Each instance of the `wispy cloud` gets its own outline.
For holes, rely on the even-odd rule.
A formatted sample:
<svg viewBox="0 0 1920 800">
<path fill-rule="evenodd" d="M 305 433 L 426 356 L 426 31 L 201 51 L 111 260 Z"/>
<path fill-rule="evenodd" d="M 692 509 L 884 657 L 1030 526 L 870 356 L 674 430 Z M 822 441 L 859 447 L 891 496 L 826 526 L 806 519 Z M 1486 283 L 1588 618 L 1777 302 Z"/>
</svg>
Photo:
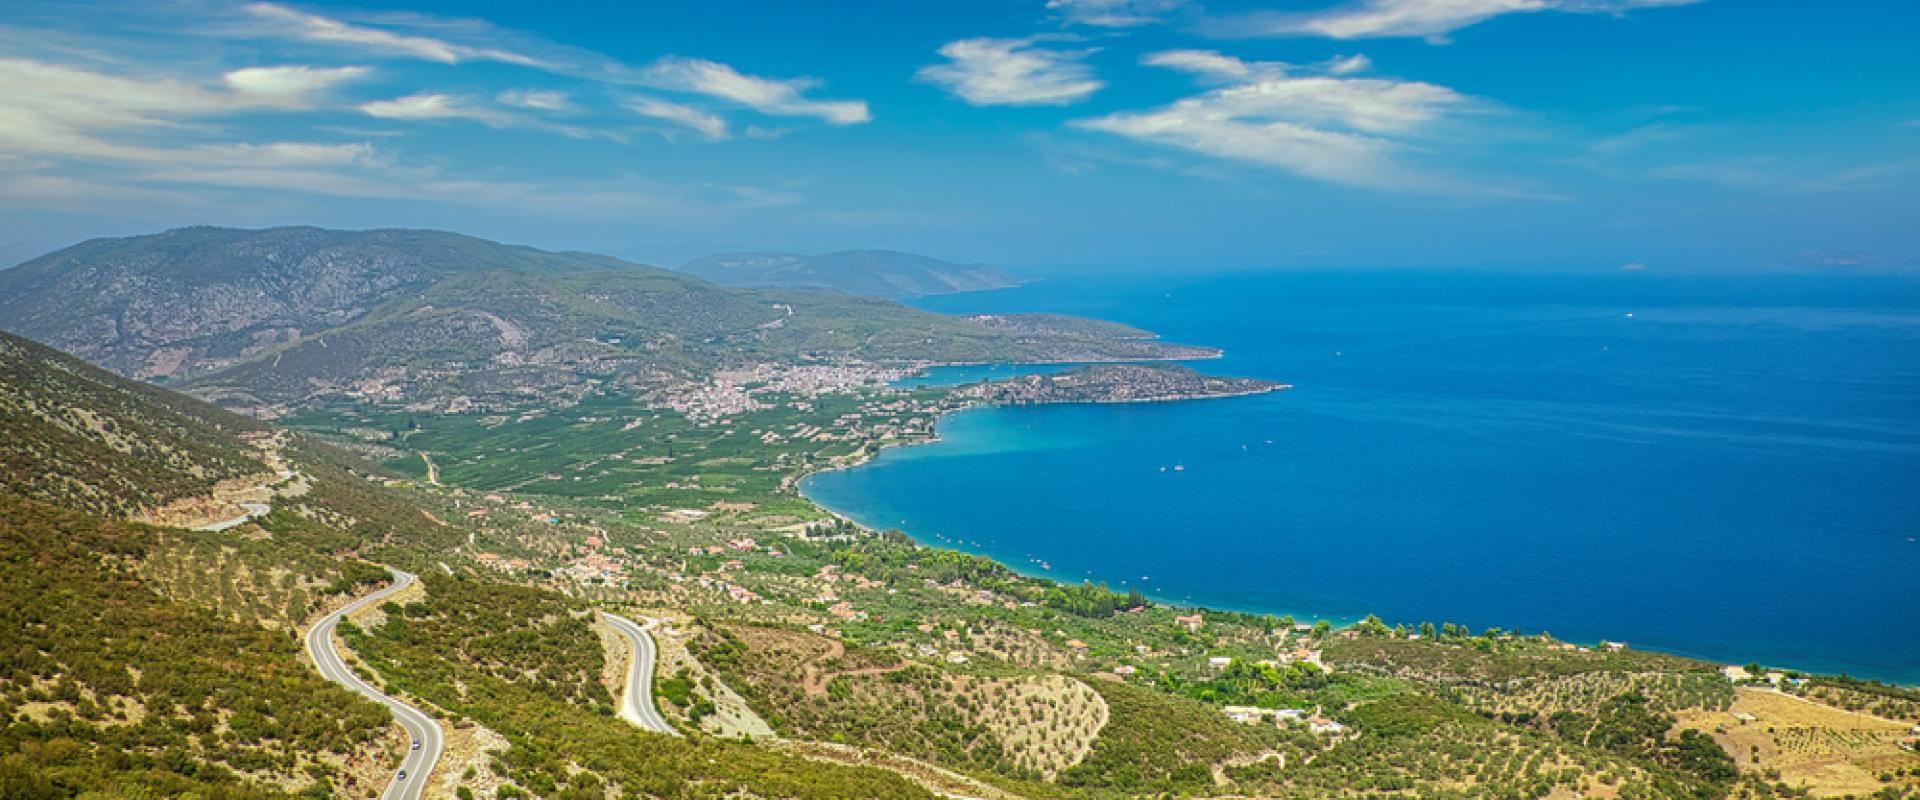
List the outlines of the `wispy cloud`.
<svg viewBox="0 0 1920 800">
<path fill-rule="evenodd" d="M 865 102 L 856 100 L 819 100 L 807 98 L 804 93 L 820 83 L 811 78 L 777 79 L 744 74 L 727 65 L 702 59 L 670 56 L 659 59 L 636 73 L 635 82 L 663 89 L 696 93 L 738 104 L 765 114 L 780 116 L 814 117 L 836 125 L 852 125 L 870 121 L 871 115 Z"/>
<path fill-rule="evenodd" d="M 721 116 L 690 106 L 649 97 L 635 96 L 623 100 L 623 106 L 636 114 L 694 130 L 710 141 L 719 141 L 729 138 L 728 123 Z"/>
<path fill-rule="evenodd" d="M 816 118 L 834 125 L 856 125 L 872 119 L 865 101 L 811 98 L 808 93 L 822 84 L 816 77 L 778 78 L 745 74 L 722 62 L 674 55 L 663 56 L 643 66 L 635 66 L 593 51 L 545 42 L 471 21 L 449 21 L 410 17 L 375 22 L 351 21 L 298 10 L 284 5 L 260 2 L 242 7 L 248 22 L 227 27 L 226 34 L 252 38 L 276 38 L 348 48 L 357 52 L 390 58 L 420 60 L 450 65 L 471 62 L 496 62 L 526 67 L 571 79 L 601 84 L 636 86 L 701 95 L 771 116 Z M 560 112 L 566 95 L 555 91 L 509 90 L 500 94 L 499 103 L 528 109 Z"/>
<path fill-rule="evenodd" d="M 364 113 L 375 118 L 397 121 L 463 120 L 474 122 L 493 128 L 522 128 L 546 131 L 577 139 L 601 137 L 619 141 L 622 137 L 617 131 L 597 130 L 557 123 L 534 115 L 513 111 L 488 104 L 474 96 L 426 92 L 396 98 L 363 103 L 358 108 Z"/>
<path fill-rule="evenodd" d="M 1275 36 L 1317 36 L 1338 39 L 1393 37 L 1421 37 L 1440 44 L 1454 31 L 1507 14 L 1547 12 L 1623 14 L 1634 9 L 1692 4 L 1701 0 L 1360 0 L 1324 10 L 1301 12 L 1263 11 L 1214 18 L 1200 26 L 1203 33 L 1224 38 Z"/>
<path fill-rule="evenodd" d="M 364 67 L 321 68 L 301 65 L 288 66 L 252 67 L 234 70 L 223 75 L 223 82 L 233 92 L 287 107 L 303 107 L 311 103 L 320 95 L 341 84 L 364 78 L 371 71 Z"/>
<path fill-rule="evenodd" d="M 972 105 L 1065 105 L 1083 100 L 1104 86 L 1083 62 L 1086 51 L 1056 50 L 1038 47 L 1032 39 L 970 38 L 947 43 L 937 51 L 950 62 L 926 67 L 917 72 L 920 80 L 938 85 Z"/>
<path fill-rule="evenodd" d="M 200 120 L 229 116 L 248 111 L 302 109 L 327 87 L 357 75 L 348 71 L 283 68 L 235 70 L 224 75 L 220 85 L 210 86 L 169 78 L 133 77 L 26 59 L 0 59 L 0 154 L 60 156 L 134 162 L 194 157 L 193 150 L 142 145 L 130 137 L 142 131 L 169 130 Z M 252 155 L 272 154 L 258 149 Z"/>
<path fill-rule="evenodd" d="M 1100 27 L 1119 28 L 1143 26 L 1162 22 L 1168 14 L 1188 4 L 1188 0 L 1048 0 L 1047 8 L 1055 11 L 1067 23 Z"/>
<path fill-rule="evenodd" d="M 439 38 L 349 22 L 297 10 L 283 5 L 261 2 L 244 5 L 241 10 L 258 22 L 255 34 L 358 48 L 371 53 L 414 58 L 446 64 L 456 64 L 465 61 L 490 61 L 542 68 L 551 66 L 536 58 L 501 48 L 463 44 Z"/>
<path fill-rule="evenodd" d="M 503 105 L 526 109 L 553 112 L 571 112 L 577 110 L 568 93 L 555 90 L 543 90 L 524 89 L 520 90 L 505 90 L 496 95 L 495 101 Z"/>
<path fill-rule="evenodd" d="M 1433 172 L 1413 168 L 1406 162 L 1420 136 L 1436 125 L 1481 106 L 1480 102 L 1442 86 L 1422 82 L 1343 76 L 1330 71 L 1342 62 L 1309 69 L 1276 62 L 1248 62 L 1210 51 L 1167 51 L 1145 57 L 1144 64 L 1183 71 L 1217 87 L 1149 111 L 1117 113 L 1074 122 L 1076 126 L 1219 158 L 1265 166 L 1328 183 L 1382 190 L 1513 194 L 1517 192 L 1484 185 L 1477 189 Z"/>
<path fill-rule="evenodd" d="M 392 99 L 368 102 L 358 106 L 362 112 L 377 118 L 395 120 L 412 120 L 465 119 L 497 126 L 503 125 L 506 117 L 496 111 L 476 106 L 471 98 L 440 93 L 421 93 Z"/>
<path fill-rule="evenodd" d="M 337 20 L 273 3 L 256 3 L 198 17 L 204 45 L 246 39 L 232 54 L 210 46 L 190 59 L 160 52 L 142 39 L 101 34 L 47 38 L 37 47 L 1 47 L 0 90 L 0 207 L 111 213 L 122 208 L 257 208 L 263 201 L 298 205 L 332 197 L 455 205 L 566 216 L 667 219 L 710 218 L 802 203 L 803 197 L 789 190 L 656 182 L 639 176 L 586 180 L 543 174 L 517 180 L 506 168 L 477 170 L 433 149 L 437 140 L 423 133 L 439 121 L 626 141 L 635 131 L 634 114 L 717 141 L 737 135 L 726 109 L 773 118 L 808 118 L 845 126 L 872 118 L 864 101 L 816 98 L 817 79 L 762 77 L 706 60 L 666 57 L 636 68 L 585 50 L 553 45 L 479 22 L 398 14 Z M 486 70 L 461 70 L 456 92 L 418 86 L 384 89 L 400 81 L 447 72 L 388 64 L 399 60 L 454 65 L 491 62 Z M 756 117 L 739 125 L 737 136 L 772 139 L 787 130 Z M 342 111 L 385 122 L 372 132 L 338 125 Z M 299 119 L 309 141 L 287 141 L 280 118 Z M 529 85 L 525 75 L 503 85 L 486 83 L 520 68 L 546 73 Z M 376 146 L 375 140 L 411 133 L 405 151 Z M 374 66 L 315 63 L 346 52 Z M 208 68 L 228 55 L 247 60 L 228 69 Z M 28 35 L 0 24 L 0 43 Z M 660 95 L 631 99 L 635 87 L 653 87 Z M 260 53 L 279 54 L 287 63 L 259 62 Z M 142 22 L 162 26 L 173 17 Z"/>
</svg>

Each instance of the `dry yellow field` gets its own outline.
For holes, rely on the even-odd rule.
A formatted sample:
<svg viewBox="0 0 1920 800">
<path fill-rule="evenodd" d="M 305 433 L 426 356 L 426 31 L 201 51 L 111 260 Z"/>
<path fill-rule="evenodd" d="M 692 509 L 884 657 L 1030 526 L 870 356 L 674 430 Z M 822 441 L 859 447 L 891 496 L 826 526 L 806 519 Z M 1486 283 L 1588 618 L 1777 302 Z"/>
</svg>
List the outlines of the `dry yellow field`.
<svg viewBox="0 0 1920 800">
<path fill-rule="evenodd" d="M 1679 714 L 1680 726 L 1709 733 L 1736 761 L 1744 773 L 1778 770 L 1780 782 L 1809 788 L 1816 796 L 1867 795 L 1887 785 L 1878 779 L 1881 772 L 1920 766 L 1920 756 L 1901 749 L 1898 742 L 1908 733 L 1906 724 L 1836 708 L 1769 690 L 1743 687 L 1736 690 L 1736 700 L 1727 711 L 1687 711 Z M 1920 778 L 1897 777 L 1896 785 L 1920 783 Z M 1751 715 L 1752 721 L 1742 721 L 1739 714 Z"/>
</svg>

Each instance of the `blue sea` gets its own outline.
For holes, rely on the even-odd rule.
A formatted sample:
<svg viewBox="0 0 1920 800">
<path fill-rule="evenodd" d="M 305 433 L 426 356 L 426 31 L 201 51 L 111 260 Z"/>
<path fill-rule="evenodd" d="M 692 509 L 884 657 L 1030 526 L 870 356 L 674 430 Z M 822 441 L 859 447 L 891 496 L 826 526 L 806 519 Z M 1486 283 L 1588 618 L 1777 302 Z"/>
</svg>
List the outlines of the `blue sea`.
<svg viewBox="0 0 1920 800">
<path fill-rule="evenodd" d="M 1132 323 L 1175 341 L 1224 347 L 1226 356 L 1194 367 L 1291 383 L 1293 390 L 1253 397 L 1175 403 L 978 408 L 944 418 L 938 444 L 888 450 L 868 465 L 808 479 L 807 496 L 873 527 L 901 529 L 923 542 L 986 554 L 1023 571 L 1069 581 L 1089 579 L 1174 602 L 1343 621 L 1373 612 L 1390 622 L 1448 621 L 1590 642 L 1602 639 L 1720 661 L 1776 665 L 1920 683 L 1920 280 L 1892 275 L 1508 275 L 1465 272 L 1242 273 L 1057 276 L 1011 290 L 930 298 L 918 304 L 942 312 L 1056 311 Z M 923 381 L 961 381 L 1047 366 L 938 369 Z"/>
</svg>

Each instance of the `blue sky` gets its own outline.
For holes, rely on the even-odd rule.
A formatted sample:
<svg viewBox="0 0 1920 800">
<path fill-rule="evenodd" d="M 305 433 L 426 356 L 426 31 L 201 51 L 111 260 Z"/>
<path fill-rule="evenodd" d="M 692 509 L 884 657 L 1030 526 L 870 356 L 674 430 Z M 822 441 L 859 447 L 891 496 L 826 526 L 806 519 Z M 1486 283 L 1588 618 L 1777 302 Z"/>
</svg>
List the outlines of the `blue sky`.
<svg viewBox="0 0 1920 800">
<path fill-rule="evenodd" d="M 668 265 L 716 249 L 889 247 L 1026 268 L 1471 267 L 1538 269 L 1759 270 L 1811 264 L 1873 268 L 1920 259 L 1920 3 L 1756 0 L 996 0 L 827 4 L 701 0 L 617 4 L 420 2 L 394 6 L 200 2 L 100 4 L 14 0 L 0 10 L 0 259 L 13 262 L 86 236 L 137 233 L 185 224 L 437 227 L 545 247 L 598 250 Z"/>
</svg>

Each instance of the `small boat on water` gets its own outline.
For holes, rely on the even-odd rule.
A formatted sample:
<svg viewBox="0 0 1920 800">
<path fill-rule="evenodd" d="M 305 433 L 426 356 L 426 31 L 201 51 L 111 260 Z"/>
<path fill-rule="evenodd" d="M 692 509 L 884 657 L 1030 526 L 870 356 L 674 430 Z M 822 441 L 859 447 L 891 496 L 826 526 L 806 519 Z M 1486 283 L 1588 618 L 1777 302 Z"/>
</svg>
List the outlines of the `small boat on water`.
<svg viewBox="0 0 1920 800">
<path fill-rule="evenodd" d="M 1173 471 L 1180 472 L 1184 471 L 1184 465 L 1181 464 L 1177 464 L 1173 467 Z"/>
</svg>

